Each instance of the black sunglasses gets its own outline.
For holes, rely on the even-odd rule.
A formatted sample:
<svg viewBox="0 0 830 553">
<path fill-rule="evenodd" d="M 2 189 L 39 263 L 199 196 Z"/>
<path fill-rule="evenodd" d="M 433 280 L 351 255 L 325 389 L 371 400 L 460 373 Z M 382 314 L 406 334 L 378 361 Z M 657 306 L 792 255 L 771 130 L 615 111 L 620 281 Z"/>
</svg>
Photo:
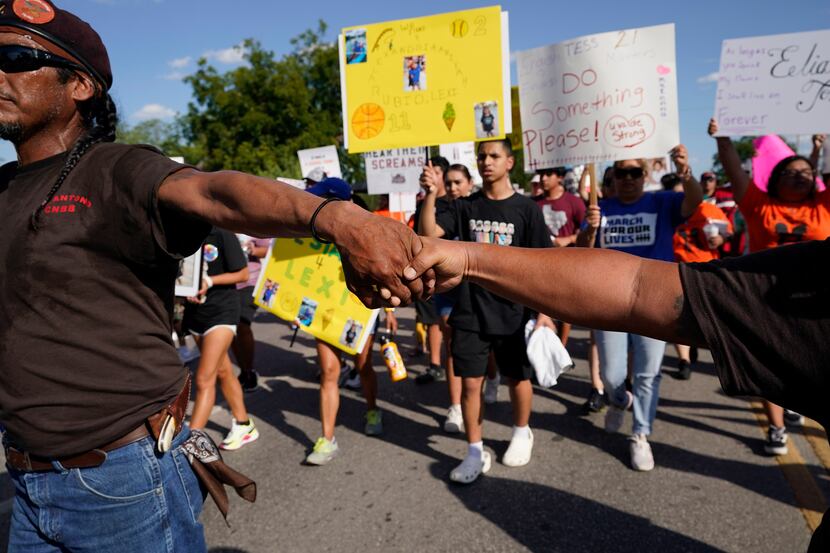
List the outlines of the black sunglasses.
<svg viewBox="0 0 830 553">
<path fill-rule="evenodd" d="M 0 71 L 7 73 L 16 73 L 32 71 L 48 66 L 51 67 L 60 67 L 87 72 L 83 67 L 69 60 L 46 51 L 19 45 L 5 45 L 0 47 Z"/>
<path fill-rule="evenodd" d="M 645 174 L 644 170 L 640 167 L 633 167 L 629 168 L 614 168 L 614 174 L 615 178 L 622 180 L 628 177 L 632 179 L 638 179 L 643 178 Z"/>
</svg>

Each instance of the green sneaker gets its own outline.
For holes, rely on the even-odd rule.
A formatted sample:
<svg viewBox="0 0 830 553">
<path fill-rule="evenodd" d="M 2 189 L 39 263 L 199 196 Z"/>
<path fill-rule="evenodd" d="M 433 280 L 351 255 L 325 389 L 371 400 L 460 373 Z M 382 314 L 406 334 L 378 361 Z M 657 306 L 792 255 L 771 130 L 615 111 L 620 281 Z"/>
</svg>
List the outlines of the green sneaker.
<svg viewBox="0 0 830 553">
<path fill-rule="evenodd" d="M 365 417 L 366 421 L 364 431 L 367 436 L 376 436 L 382 434 L 383 430 L 382 419 L 382 412 L 378 409 L 367 410 Z"/>
<path fill-rule="evenodd" d="M 338 454 L 339 448 L 335 438 L 331 442 L 324 437 L 320 437 L 316 442 L 311 453 L 306 457 L 306 464 L 321 466 L 326 464 L 329 462 Z"/>
</svg>

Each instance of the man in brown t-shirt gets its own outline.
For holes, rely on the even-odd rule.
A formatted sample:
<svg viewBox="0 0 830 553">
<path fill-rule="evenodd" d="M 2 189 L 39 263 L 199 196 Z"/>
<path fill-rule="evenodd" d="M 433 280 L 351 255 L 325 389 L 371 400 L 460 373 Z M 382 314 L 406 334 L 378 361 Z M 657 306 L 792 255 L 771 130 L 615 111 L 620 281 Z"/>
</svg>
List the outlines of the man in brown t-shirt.
<svg viewBox="0 0 830 553">
<path fill-rule="evenodd" d="M 402 269 L 420 248 L 420 239 L 405 226 L 372 215 L 347 202 L 323 203 L 319 198 L 280 183 L 235 172 L 206 173 L 173 162 L 151 148 L 113 144 L 117 120 L 115 106 L 108 91 L 113 82 L 107 52 L 97 33 L 85 22 L 45 0 L 1 0 L 0 9 L 0 137 L 13 142 L 19 159 L 0 168 L 0 422 L 6 429 L 4 444 L 15 489 L 9 550 L 80 549 L 99 551 L 198 551 L 206 549 L 199 519 L 203 495 L 180 445 L 189 435 L 186 428 L 175 437 L 170 448 L 148 436 L 145 421 L 180 396 L 187 375 L 171 342 L 170 315 L 178 260 L 197 250 L 211 225 L 254 236 L 308 236 L 337 243 L 351 288 L 366 304 L 391 306 L 421 295 L 423 284 L 402 283 Z"/>
</svg>

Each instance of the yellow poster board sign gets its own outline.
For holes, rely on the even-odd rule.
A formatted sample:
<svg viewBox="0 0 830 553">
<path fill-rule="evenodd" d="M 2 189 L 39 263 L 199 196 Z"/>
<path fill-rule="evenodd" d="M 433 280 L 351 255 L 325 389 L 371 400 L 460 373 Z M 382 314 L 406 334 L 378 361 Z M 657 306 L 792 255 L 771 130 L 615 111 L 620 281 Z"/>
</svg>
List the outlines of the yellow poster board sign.
<svg viewBox="0 0 830 553">
<path fill-rule="evenodd" d="M 379 311 L 367 309 L 347 288 L 338 249 L 332 244 L 322 244 L 312 239 L 299 239 L 279 238 L 273 240 L 254 291 L 254 300 L 257 305 L 282 319 L 296 324 L 304 331 L 350 354 L 355 354 L 362 350 L 373 330 Z"/>
<path fill-rule="evenodd" d="M 339 38 L 344 134 L 349 153 L 500 138 L 511 132 L 512 120 L 510 97 L 509 49 L 507 13 L 495 6 L 416 18 L 344 28 Z"/>
</svg>

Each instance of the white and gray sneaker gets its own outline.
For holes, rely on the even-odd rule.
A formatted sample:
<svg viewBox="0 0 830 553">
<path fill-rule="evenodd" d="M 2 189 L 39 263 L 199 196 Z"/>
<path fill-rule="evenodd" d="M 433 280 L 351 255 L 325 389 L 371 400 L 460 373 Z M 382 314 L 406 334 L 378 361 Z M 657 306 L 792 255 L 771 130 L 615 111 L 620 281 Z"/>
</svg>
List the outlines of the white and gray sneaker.
<svg viewBox="0 0 830 553">
<path fill-rule="evenodd" d="M 460 405 L 451 405 L 447 413 L 446 419 L 443 425 L 444 431 L 448 433 L 463 433 L 465 430 L 461 407 Z"/>
<path fill-rule="evenodd" d="M 651 448 L 644 434 L 635 434 L 629 438 L 630 444 L 631 465 L 634 470 L 641 471 L 651 471 L 655 465 Z"/>
<path fill-rule="evenodd" d="M 783 426 L 779 428 L 774 426 L 770 425 L 768 431 L 768 435 L 767 440 L 764 445 L 765 452 L 770 455 L 780 456 L 788 454 L 788 448 L 787 444 L 788 440 L 788 434 L 786 428 Z"/>
</svg>

